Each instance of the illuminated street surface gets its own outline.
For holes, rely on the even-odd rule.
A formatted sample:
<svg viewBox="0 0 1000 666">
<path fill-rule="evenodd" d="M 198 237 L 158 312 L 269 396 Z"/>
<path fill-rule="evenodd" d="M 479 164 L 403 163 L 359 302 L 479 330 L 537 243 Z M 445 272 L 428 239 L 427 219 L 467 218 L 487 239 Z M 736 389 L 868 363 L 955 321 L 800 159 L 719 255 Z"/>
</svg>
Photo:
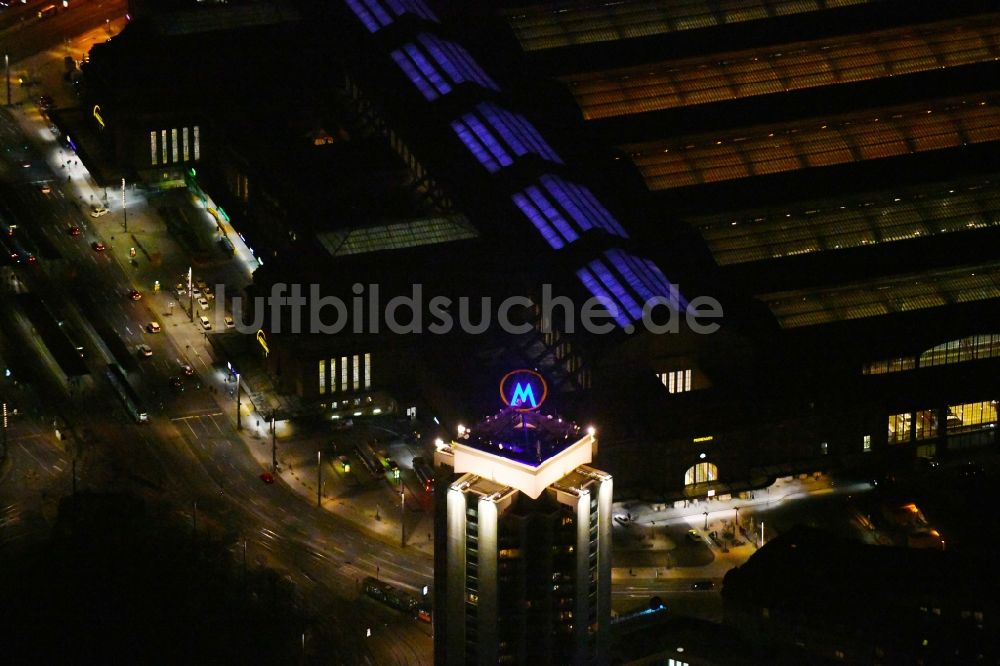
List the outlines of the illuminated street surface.
<svg viewBox="0 0 1000 666">
<path fill-rule="evenodd" d="M 430 626 L 372 602 L 359 594 L 358 580 L 379 571 L 382 578 L 415 591 L 430 583 L 432 563 L 426 547 L 401 550 L 393 539 L 379 540 L 380 532 L 397 534 L 391 515 L 381 521 L 365 520 L 366 504 L 344 510 L 358 513 L 353 522 L 316 509 L 284 483 L 264 487 L 258 478 L 263 466 L 248 452 L 262 443 L 251 435 L 241 438 L 234 431 L 235 404 L 205 338 L 179 307 L 169 310 L 170 291 L 152 294 L 153 279 L 169 286 L 190 264 L 156 218 L 155 205 L 140 191 L 128 190 L 128 232 L 164 259 L 158 267 L 141 260 L 138 269 L 128 266 L 130 239 L 120 227 L 121 211 L 114 194 L 108 198 L 109 214 L 98 219 L 89 218 L 89 203 L 105 199 L 75 160 L 67 172 L 64 159 L 73 157 L 58 147 L 33 106 L 24 104 L 18 112 L 0 111 L 0 138 L 33 163 L 12 185 L 9 206 L 17 212 L 33 210 L 37 226 L 29 231 L 36 245 L 49 247 L 38 272 L 21 277 L 30 290 L 42 293 L 53 307 L 70 313 L 86 336 L 87 364 L 96 382 L 59 410 L 78 433 L 86 433 L 87 444 L 77 462 L 78 488 L 127 491 L 157 504 L 169 502 L 187 516 L 197 501 L 198 521 L 205 533 L 229 543 L 235 560 L 241 558 L 244 540 L 251 567 L 269 566 L 288 575 L 312 624 L 306 629 L 339 646 L 342 663 L 431 663 Z M 9 463 L 5 467 L 3 489 L 3 539 L 20 539 L 50 521 L 58 493 L 69 491 L 70 454 L 56 446 L 51 430 L 39 416 L 21 414 L 11 440 Z M 102 380 L 104 358 L 122 361 L 152 413 L 149 427 L 124 423 L 120 408 Z M 206 278 L 240 286 L 248 277 L 245 248 L 235 260 L 204 269 Z M 108 329 L 121 336 L 124 350 L 146 343 L 154 350 L 151 359 L 120 358 L 98 332 Z M 190 363 L 196 371 L 183 395 L 170 393 L 168 378 L 178 373 L 179 361 Z M 148 334 L 145 325 L 159 319 L 166 334 Z M 133 288 L 147 294 L 136 303 L 121 295 Z M 84 230 L 80 238 L 69 236 L 64 230 L 72 223 Z M 89 247 L 92 240 L 101 240 L 109 249 L 97 254 Z M 40 193 L 37 182 L 53 182 L 50 195 Z M 361 640 L 369 628 L 374 628 L 371 640 Z M 72 175 L 70 184 L 59 178 L 59 173 Z M 54 388 L 58 383 L 53 376 L 45 382 Z"/>
</svg>

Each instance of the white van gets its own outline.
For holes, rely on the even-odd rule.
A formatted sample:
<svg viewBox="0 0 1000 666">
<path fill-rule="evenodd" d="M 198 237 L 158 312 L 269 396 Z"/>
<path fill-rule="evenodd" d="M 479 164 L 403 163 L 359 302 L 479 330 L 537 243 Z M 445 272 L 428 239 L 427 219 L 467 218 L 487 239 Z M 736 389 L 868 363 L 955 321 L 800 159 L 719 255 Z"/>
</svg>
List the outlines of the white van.
<svg viewBox="0 0 1000 666">
<path fill-rule="evenodd" d="M 199 319 L 202 326 L 205 330 L 211 330 L 212 326 L 210 320 L 205 316 L 200 316 Z"/>
</svg>

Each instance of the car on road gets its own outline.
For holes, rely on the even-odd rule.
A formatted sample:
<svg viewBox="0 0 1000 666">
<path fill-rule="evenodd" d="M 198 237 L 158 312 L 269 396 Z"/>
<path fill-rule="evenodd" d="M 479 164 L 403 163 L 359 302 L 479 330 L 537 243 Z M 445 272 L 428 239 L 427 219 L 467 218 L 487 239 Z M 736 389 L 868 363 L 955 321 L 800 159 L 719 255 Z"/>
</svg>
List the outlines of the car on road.
<svg viewBox="0 0 1000 666">
<path fill-rule="evenodd" d="M 259 478 L 266 484 L 274 484 L 274 477 L 272 473 L 266 471 L 261 474 Z"/>
<path fill-rule="evenodd" d="M 224 323 L 226 328 L 233 328 L 236 326 L 232 317 L 228 315 L 227 315 L 225 316 L 224 317 Z"/>
<path fill-rule="evenodd" d="M 109 213 L 109 209 L 103 206 L 97 205 L 93 205 L 90 209 L 90 216 L 95 219 L 103 216 Z"/>
<path fill-rule="evenodd" d="M 177 376 L 172 376 L 169 381 L 171 389 L 176 393 L 180 393 L 184 392 L 185 388 L 185 383 L 183 377 Z"/>
<path fill-rule="evenodd" d="M 209 304 L 207 300 L 203 297 L 199 298 L 198 299 L 198 303 L 201 309 L 205 310 L 209 309 Z"/>
<path fill-rule="evenodd" d="M 68 228 L 68 235 L 75 237 L 81 235 L 81 230 L 79 226 L 75 225 L 70 225 Z"/>
<path fill-rule="evenodd" d="M 350 472 L 351 467 L 349 459 L 346 455 L 337 455 L 337 461 L 342 467 L 344 472 L 346 473 Z"/>
<path fill-rule="evenodd" d="M 715 588 L 714 581 L 704 580 L 702 581 L 697 581 L 692 583 L 691 588 L 693 590 L 711 590 Z"/>
<path fill-rule="evenodd" d="M 425 604 L 418 604 L 413 611 L 416 620 L 427 623 L 432 623 L 432 612 L 430 607 Z"/>
<path fill-rule="evenodd" d="M 153 334 L 161 332 L 161 327 L 159 323 L 154 321 L 147 324 L 146 329 L 149 333 L 153 333 Z"/>
<path fill-rule="evenodd" d="M 688 540 L 694 542 L 701 542 L 702 538 L 696 529 L 689 529 L 686 536 Z"/>
<path fill-rule="evenodd" d="M 141 300 L 142 294 L 138 291 L 134 289 L 128 291 L 129 298 L 133 301 Z"/>
<path fill-rule="evenodd" d="M 186 363 L 180 363 L 179 366 L 183 374 L 187 376 L 191 376 L 195 374 L 195 372 L 193 368 L 190 364 Z"/>
<path fill-rule="evenodd" d="M 150 346 L 146 344 L 141 344 L 136 347 L 136 349 L 139 355 L 143 357 L 150 357 L 154 354 Z"/>
<path fill-rule="evenodd" d="M 102 242 L 98 241 L 92 241 L 91 246 L 94 250 L 98 252 L 102 252 L 105 250 L 105 246 Z"/>
<path fill-rule="evenodd" d="M 200 298 L 201 296 L 201 291 L 196 285 L 192 285 L 192 289 L 191 291 L 192 295 L 196 298 Z"/>
<path fill-rule="evenodd" d="M 52 108 L 54 104 L 52 97 L 48 95 L 41 95 L 38 99 L 38 106 L 42 109 L 47 110 Z"/>
<path fill-rule="evenodd" d="M 47 195 L 51 193 L 52 190 L 51 185 L 46 183 L 40 186 L 40 192 Z"/>
<path fill-rule="evenodd" d="M 200 325 L 207 331 L 212 329 L 212 325 L 209 319 L 203 315 L 199 317 Z"/>
</svg>

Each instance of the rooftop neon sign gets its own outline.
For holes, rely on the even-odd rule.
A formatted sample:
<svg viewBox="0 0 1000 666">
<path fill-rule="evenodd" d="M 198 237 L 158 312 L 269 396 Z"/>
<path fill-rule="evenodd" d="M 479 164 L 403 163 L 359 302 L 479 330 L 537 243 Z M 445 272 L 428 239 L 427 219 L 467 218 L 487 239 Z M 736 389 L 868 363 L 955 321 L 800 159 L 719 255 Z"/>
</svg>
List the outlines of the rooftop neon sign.
<svg viewBox="0 0 1000 666">
<path fill-rule="evenodd" d="M 548 389 L 547 383 L 540 373 L 527 369 L 519 369 L 506 374 L 500 381 L 500 394 L 504 404 L 514 408 L 518 411 L 533 411 L 539 408 L 547 397 Z"/>
</svg>

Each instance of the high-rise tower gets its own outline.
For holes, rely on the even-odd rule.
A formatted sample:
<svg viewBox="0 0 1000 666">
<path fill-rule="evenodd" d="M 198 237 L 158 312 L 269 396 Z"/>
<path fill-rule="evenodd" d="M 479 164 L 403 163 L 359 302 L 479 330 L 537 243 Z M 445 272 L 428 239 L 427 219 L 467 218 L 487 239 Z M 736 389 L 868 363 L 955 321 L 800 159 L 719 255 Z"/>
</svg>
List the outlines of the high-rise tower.
<svg viewBox="0 0 1000 666">
<path fill-rule="evenodd" d="M 576 425 L 536 411 L 524 411 L 519 401 L 461 434 L 450 443 L 439 442 L 435 456 L 439 482 L 436 500 L 435 595 L 435 651 L 437 664 L 598 664 L 607 663 L 610 621 L 612 480 L 610 475 L 588 466 L 596 449 L 594 430 L 583 431 Z"/>
</svg>

